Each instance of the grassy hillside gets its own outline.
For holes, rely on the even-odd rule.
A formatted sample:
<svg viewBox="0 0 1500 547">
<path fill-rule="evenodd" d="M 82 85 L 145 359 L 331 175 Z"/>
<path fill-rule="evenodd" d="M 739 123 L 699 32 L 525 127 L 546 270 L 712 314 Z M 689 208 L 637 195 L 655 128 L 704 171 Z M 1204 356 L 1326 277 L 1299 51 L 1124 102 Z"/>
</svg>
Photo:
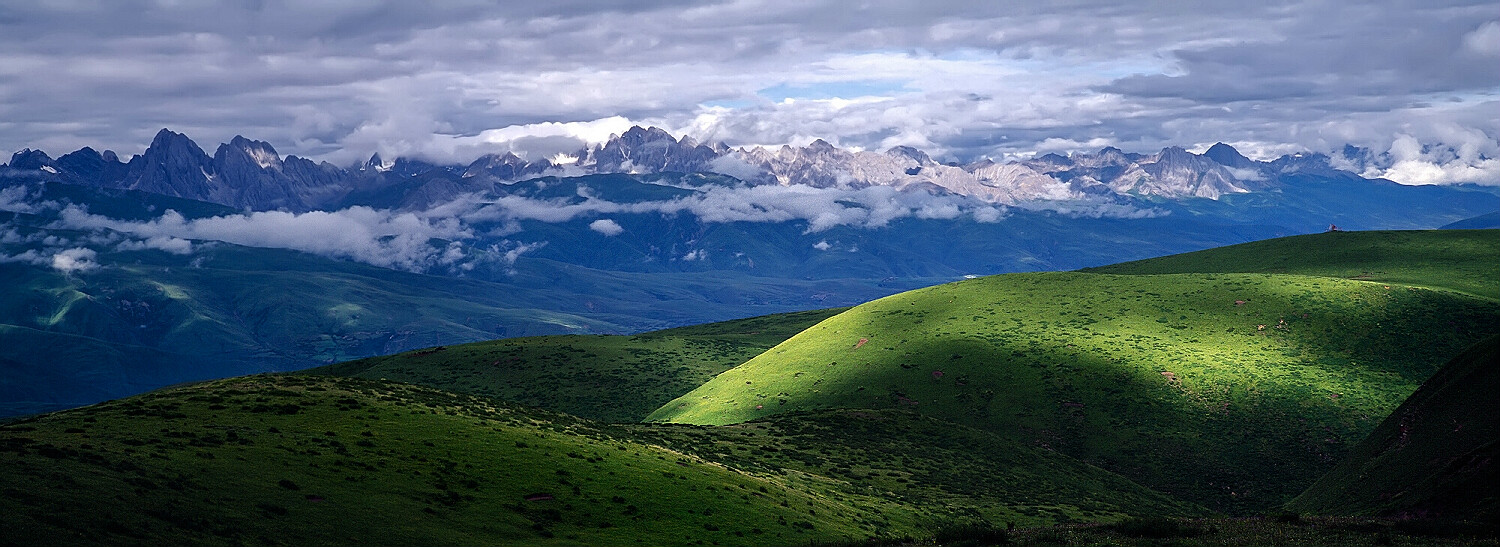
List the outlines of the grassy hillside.
<svg viewBox="0 0 1500 547">
<path fill-rule="evenodd" d="M 1082 270 L 1090 272 L 1124 274 L 1207 273 L 1282 273 L 1400 283 L 1431 288 L 1444 288 L 1500 300 L 1500 230 L 1443 230 L 1439 231 L 1395 231 L 1335 232 L 1273 239 Z"/>
<path fill-rule="evenodd" d="M 842 492 L 865 494 L 912 506 L 934 522 L 959 523 L 967 521 L 1027 525 L 1116 521 L 1129 516 L 1205 516 L 1207 509 L 1151 491 L 1118 475 L 1082 463 L 1057 452 L 1031 446 L 985 431 L 941 421 L 909 410 L 835 410 L 793 413 L 727 426 L 694 426 L 679 424 L 635 424 L 626 428 L 646 440 L 734 468 L 758 473 L 815 478 L 817 482 L 838 485 Z"/>
<path fill-rule="evenodd" d="M 712 424 L 736 423 L 784 412 L 830 408 L 910 408 L 943 419 L 992 431 L 1115 471 L 1154 489 L 1231 513 L 1261 512 L 1286 502 L 1328 469 L 1446 360 L 1489 333 L 1500 332 L 1500 301 L 1474 295 L 1494 292 L 1482 286 L 1463 292 L 1430 289 L 1466 279 L 1464 275 L 1447 275 L 1450 265 L 1432 264 L 1430 278 L 1444 282 L 1417 285 L 1280 274 L 1224 274 L 1109 275 L 1097 273 L 1009 274 L 912 291 L 859 306 L 817 325 L 657 410 L 649 420 Z M 1228 269 L 1240 258 L 1231 254 L 1202 262 Z M 1494 265 L 1480 252 L 1466 271 L 1481 271 Z M 1342 238 L 1350 234 L 1325 234 L 1314 238 Z"/>
<path fill-rule="evenodd" d="M 1335 468 L 1286 506 L 1291 510 L 1311 514 L 1423 517 L 1492 523 L 1500 522 L 1500 473 L 1495 460 L 1500 457 L 1500 375 L 1500 337 L 1491 337 L 1451 361 L 1390 415 Z"/>
<path fill-rule="evenodd" d="M 567 416 L 401 384 L 315 376 L 251 376 L 172 389 L 0 426 L 0 531 L 0 543 L 20 545 L 172 544 L 545 545 L 679 545 L 710 541 L 723 545 L 801 545 L 813 541 L 921 533 L 910 510 L 874 497 L 800 485 L 797 479 L 739 472 Z"/>
<path fill-rule="evenodd" d="M 397 380 L 462 393 L 478 394 L 608 422 L 632 422 L 641 420 L 657 407 L 843 309 L 834 309 L 782 314 L 650 332 L 632 336 L 604 335 L 576 335 L 515 338 L 428 349 L 347 362 L 311 369 L 307 373 Z"/>
</svg>

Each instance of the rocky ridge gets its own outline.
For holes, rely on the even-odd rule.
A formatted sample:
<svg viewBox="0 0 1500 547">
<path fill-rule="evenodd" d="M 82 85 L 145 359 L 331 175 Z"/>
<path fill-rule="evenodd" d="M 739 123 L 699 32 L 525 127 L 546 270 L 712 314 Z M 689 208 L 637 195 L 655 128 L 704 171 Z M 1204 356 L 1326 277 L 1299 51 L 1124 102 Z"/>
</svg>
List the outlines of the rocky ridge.
<svg viewBox="0 0 1500 547">
<path fill-rule="evenodd" d="M 294 156 L 283 157 L 268 143 L 237 136 L 210 155 L 185 135 L 162 128 L 146 151 L 123 163 L 114 152 L 83 148 L 54 160 L 42 151 L 27 149 L 13 155 L 8 168 L 77 184 L 144 191 L 254 210 L 305 211 L 358 204 L 402 208 L 421 208 L 505 184 L 543 176 L 612 173 L 721 173 L 754 185 L 769 184 L 851 189 L 885 186 L 898 190 L 960 195 L 1006 205 L 1086 200 L 1097 202 L 1141 197 L 1218 199 L 1224 195 L 1274 189 L 1283 175 L 1305 172 L 1325 176 L 1356 177 L 1331 165 L 1329 157 L 1317 154 L 1288 155 L 1271 162 L 1252 161 L 1227 144 L 1217 143 L 1201 155 L 1173 146 L 1154 154 L 1127 153 L 1111 146 L 1094 153 L 1048 154 L 1024 161 L 997 162 L 987 159 L 964 165 L 940 163 L 921 150 L 903 146 L 881 152 L 847 150 L 818 139 L 806 146 L 732 148 L 722 143 L 703 144 L 690 137 L 677 138 L 662 129 L 635 127 L 601 144 L 581 149 L 566 162 L 545 159 L 528 160 L 512 153 L 484 155 L 466 166 L 442 166 L 411 158 L 382 159 L 377 153 L 364 163 L 346 168 Z"/>
</svg>

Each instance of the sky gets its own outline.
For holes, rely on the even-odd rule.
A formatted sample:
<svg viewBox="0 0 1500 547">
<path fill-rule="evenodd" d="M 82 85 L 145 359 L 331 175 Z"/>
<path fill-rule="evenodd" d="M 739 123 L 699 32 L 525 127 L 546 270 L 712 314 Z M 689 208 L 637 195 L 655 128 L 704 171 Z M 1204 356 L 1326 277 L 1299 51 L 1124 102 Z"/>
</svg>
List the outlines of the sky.
<svg viewBox="0 0 1500 547">
<path fill-rule="evenodd" d="M 943 162 L 1018 158 L 1049 152 L 1093 151 L 1107 145 L 1145 154 L 1173 144 L 1200 151 L 1221 140 L 1260 160 L 1294 152 L 1330 152 L 1352 143 L 1381 156 L 1372 174 L 1414 184 L 1500 183 L 1500 6 L 1493 1 L 1278 1 L 1130 2 L 814 1 L 636 2 L 340 1 L 40 0 L 0 3 L 0 151 L 39 147 L 55 157 L 84 146 L 115 150 L 123 157 L 142 152 L 163 126 L 187 134 L 208 149 L 237 135 L 270 142 L 281 152 L 347 165 L 376 153 L 464 164 L 485 153 L 513 151 L 532 160 L 578 149 L 639 124 L 733 146 L 805 145 L 818 137 L 843 147 L 872 150 L 915 145 Z"/>
</svg>

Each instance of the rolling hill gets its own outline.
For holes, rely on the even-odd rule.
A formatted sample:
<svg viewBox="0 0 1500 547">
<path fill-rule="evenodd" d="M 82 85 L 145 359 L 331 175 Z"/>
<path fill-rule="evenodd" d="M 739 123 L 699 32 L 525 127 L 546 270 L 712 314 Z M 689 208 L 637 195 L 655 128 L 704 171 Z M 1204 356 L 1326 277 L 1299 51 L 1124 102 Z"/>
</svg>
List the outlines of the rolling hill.
<svg viewBox="0 0 1500 547">
<path fill-rule="evenodd" d="M 462 393 L 477 394 L 607 422 L 636 422 L 665 403 L 843 309 L 838 308 L 766 316 L 650 332 L 634 335 L 568 335 L 512 338 L 447 347 L 438 347 L 308 369 L 307 373 L 402 381 Z"/>
<path fill-rule="evenodd" d="M 1004 537 L 998 525 L 1042 526 L 1013 534 L 1022 543 L 1105 542 L 1130 545 L 1175 538 L 1216 545 L 1275 539 L 1444 543 L 1371 521 L 1163 520 L 1270 511 L 1302 492 L 1287 508 L 1319 514 L 1489 517 L 1494 504 L 1483 485 L 1495 427 L 1487 414 L 1500 312 L 1493 278 L 1496 231 L 1335 233 L 1287 238 L 1083 271 L 1000 275 L 916 290 L 850 308 L 775 315 L 623 336 L 542 336 L 438 347 L 332 365 L 303 373 L 256 375 L 187 385 L 0 425 L 0 544 L 196 543 L 603 545 L 662 544 L 781 545 L 908 538 Z"/>
<path fill-rule="evenodd" d="M 1485 336 L 1500 331 L 1500 303 L 1483 281 L 1500 262 L 1452 250 L 1475 247 L 1492 254 L 1498 246 L 1495 232 L 1335 234 L 1267 241 L 1265 247 L 1205 252 L 1193 258 L 1210 273 L 1115 274 L 1080 272 L 1000 275 L 913 291 L 867 303 L 828 319 L 656 410 L 649 421 L 728 425 L 786 412 L 834 408 L 906 408 L 1064 453 L 1125 476 L 1151 488 L 1231 514 L 1255 513 L 1280 506 L 1333 466 L 1442 363 Z M 1298 255 L 1305 246 L 1371 245 L 1374 240 L 1407 250 L 1407 256 L 1442 255 L 1470 261 L 1459 266 L 1435 260 L 1382 271 L 1393 259 L 1365 251 L 1314 253 L 1295 269 L 1308 272 L 1357 272 L 1354 277 L 1383 272 L 1400 282 L 1278 273 L 1223 273 L 1271 266 L 1239 263 L 1243 256 Z M 1147 271 L 1153 263 L 1148 261 L 1120 271 Z"/>
<path fill-rule="evenodd" d="M 726 545 L 788 544 L 916 531 L 911 511 L 872 497 L 843 492 L 835 497 L 776 476 L 754 476 L 628 437 L 568 416 L 400 384 L 318 376 L 251 376 L 161 391 L 0 427 L 0 457 L 5 463 L 2 543 L 68 545 L 163 543 L 206 544 L 597 545 L 684 544 L 707 538 Z"/>
<path fill-rule="evenodd" d="M 927 537 L 954 523 L 1000 521 L 1029 525 L 1123 519 L 1133 514 L 1199 516 L 1208 513 L 1062 455 L 904 412 L 833 412 L 723 428 L 661 424 L 610 426 L 534 408 L 399 383 L 316 375 L 256 375 L 174 388 L 1 425 L 0 544 L 93 545 L 175 542 L 192 544 L 611 545 L 791 545 L 872 538 Z"/>
</svg>

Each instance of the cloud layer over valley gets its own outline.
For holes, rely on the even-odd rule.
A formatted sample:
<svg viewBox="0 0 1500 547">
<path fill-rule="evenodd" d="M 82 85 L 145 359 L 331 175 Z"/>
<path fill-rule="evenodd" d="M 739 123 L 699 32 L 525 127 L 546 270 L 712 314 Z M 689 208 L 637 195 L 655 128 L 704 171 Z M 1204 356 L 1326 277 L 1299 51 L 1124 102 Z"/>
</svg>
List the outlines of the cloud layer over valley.
<svg viewBox="0 0 1500 547">
<path fill-rule="evenodd" d="M 420 211 L 398 211 L 359 206 L 332 211 L 291 212 L 263 211 L 191 219 L 171 209 L 149 220 L 123 220 L 89 212 L 85 206 L 38 203 L 39 197 L 20 184 L 0 191 L 0 210 L 34 214 L 51 208 L 57 217 L 47 228 L 91 234 L 71 239 L 38 235 L 24 236 L 14 228 L 2 225 L 0 243 L 25 243 L 44 248 L 10 256 L 5 260 L 51 266 L 54 257 L 76 248 L 92 254 L 71 257 L 65 272 L 86 271 L 96 264 L 94 251 L 130 251 L 152 249 L 177 254 L 191 254 L 197 241 L 294 250 L 406 271 L 458 274 L 488 262 L 509 268 L 519 256 L 548 244 L 525 235 L 522 222 L 564 223 L 580 221 L 597 236 L 614 237 L 627 231 L 619 222 L 628 215 L 670 216 L 689 215 L 703 223 L 794 223 L 808 236 L 840 226 L 874 230 L 904 218 L 950 220 L 964 218 L 983 223 L 1001 222 L 1006 214 L 1004 207 L 960 196 L 897 190 L 883 185 L 856 189 L 818 188 L 806 186 L 710 186 L 674 199 L 619 202 L 596 197 L 593 188 L 581 186 L 568 198 L 540 199 L 515 195 L 470 195 Z M 1066 212 L 1079 215 L 1135 217 L 1152 214 L 1125 207 Z"/>
</svg>

